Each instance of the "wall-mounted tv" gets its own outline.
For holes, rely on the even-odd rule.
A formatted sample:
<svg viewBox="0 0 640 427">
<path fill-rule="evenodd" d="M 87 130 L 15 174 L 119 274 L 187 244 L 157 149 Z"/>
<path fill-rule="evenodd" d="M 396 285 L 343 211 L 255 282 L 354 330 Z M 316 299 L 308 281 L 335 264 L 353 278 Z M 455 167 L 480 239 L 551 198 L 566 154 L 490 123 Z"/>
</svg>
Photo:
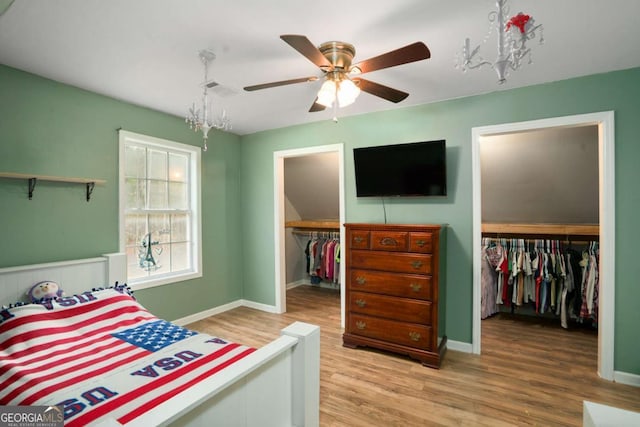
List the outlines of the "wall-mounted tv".
<svg viewBox="0 0 640 427">
<path fill-rule="evenodd" d="M 353 149 L 357 197 L 426 196 L 446 196 L 446 147 L 445 140 L 438 140 L 400 144 L 357 148 Z"/>
</svg>

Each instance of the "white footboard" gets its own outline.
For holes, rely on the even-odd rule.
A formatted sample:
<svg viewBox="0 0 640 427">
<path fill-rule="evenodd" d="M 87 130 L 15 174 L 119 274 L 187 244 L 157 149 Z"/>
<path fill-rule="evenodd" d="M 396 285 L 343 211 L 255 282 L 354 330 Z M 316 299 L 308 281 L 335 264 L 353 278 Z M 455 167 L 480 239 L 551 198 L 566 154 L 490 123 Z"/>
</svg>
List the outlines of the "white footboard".
<svg viewBox="0 0 640 427">
<path fill-rule="evenodd" d="M 319 358 L 320 340 L 319 327 L 301 322 L 296 322 L 282 330 L 282 336 L 229 367 L 131 422 L 128 426 L 154 426 L 159 425 L 208 427 L 213 426 L 231 427 L 236 426 L 277 427 L 288 426 L 313 427 L 319 425 Z M 99 424 L 103 426 L 120 426 L 114 419 Z"/>
</svg>

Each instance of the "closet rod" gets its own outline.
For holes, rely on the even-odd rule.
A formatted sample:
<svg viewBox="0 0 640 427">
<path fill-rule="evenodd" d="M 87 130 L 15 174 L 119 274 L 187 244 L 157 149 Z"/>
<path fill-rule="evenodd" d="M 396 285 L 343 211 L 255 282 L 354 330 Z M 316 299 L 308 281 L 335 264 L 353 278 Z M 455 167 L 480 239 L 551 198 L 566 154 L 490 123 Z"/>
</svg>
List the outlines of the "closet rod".
<svg viewBox="0 0 640 427">
<path fill-rule="evenodd" d="M 330 235 L 334 236 L 339 237 L 339 232 L 337 229 L 332 231 L 327 229 L 321 229 L 317 230 L 305 229 L 303 230 L 294 228 L 292 231 L 293 234 L 300 235 L 308 236 L 317 235 L 321 236 L 326 235 Z"/>
</svg>

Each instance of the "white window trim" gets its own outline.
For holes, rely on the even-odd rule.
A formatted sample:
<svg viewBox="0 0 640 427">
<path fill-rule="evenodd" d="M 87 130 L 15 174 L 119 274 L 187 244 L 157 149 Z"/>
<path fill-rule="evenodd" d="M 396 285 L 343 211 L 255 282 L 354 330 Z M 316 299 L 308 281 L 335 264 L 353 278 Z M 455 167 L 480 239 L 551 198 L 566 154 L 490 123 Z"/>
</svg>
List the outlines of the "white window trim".
<svg viewBox="0 0 640 427">
<path fill-rule="evenodd" d="M 148 146 L 156 146 L 160 148 L 181 151 L 191 156 L 192 161 L 190 171 L 191 192 L 190 197 L 193 207 L 192 235 L 194 256 L 193 270 L 183 273 L 172 273 L 168 276 L 159 276 L 141 280 L 129 284 L 133 290 L 138 290 L 160 286 L 202 277 L 202 255 L 201 186 L 201 149 L 197 147 L 172 141 L 127 131 L 119 130 L 119 174 L 118 178 L 119 186 L 119 247 L 121 252 L 126 252 L 125 225 L 125 215 L 124 208 L 126 201 L 125 170 L 124 159 L 125 146 L 129 143 L 138 143 Z"/>
</svg>

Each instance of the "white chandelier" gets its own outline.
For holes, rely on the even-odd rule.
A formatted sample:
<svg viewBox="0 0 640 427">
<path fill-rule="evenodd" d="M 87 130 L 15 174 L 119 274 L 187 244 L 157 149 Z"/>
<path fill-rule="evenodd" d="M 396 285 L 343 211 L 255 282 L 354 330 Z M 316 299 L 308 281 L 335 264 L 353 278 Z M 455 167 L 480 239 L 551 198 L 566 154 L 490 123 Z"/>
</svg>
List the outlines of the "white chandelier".
<svg viewBox="0 0 640 427">
<path fill-rule="evenodd" d="M 231 123 L 225 109 L 222 109 L 221 115 L 214 120 L 209 118 L 209 111 L 213 109 L 208 100 L 208 89 L 216 86 L 217 83 L 208 81 L 208 69 L 210 64 L 215 58 L 215 54 L 208 50 L 200 50 L 199 57 L 204 67 L 204 76 L 202 106 L 202 110 L 196 108 L 195 101 L 190 108 L 184 122 L 189 123 L 189 127 L 197 132 L 202 130 L 203 136 L 203 152 L 208 150 L 207 141 L 209 130 L 213 128 L 225 130 L 231 130 Z"/>
<path fill-rule="evenodd" d="M 458 56 L 456 63 L 456 68 L 460 68 L 465 72 L 469 69 L 475 69 L 488 64 L 497 72 L 499 84 L 505 83 L 509 70 L 517 71 L 526 57 L 531 64 L 531 51 L 527 44 L 528 40 L 533 40 L 536 36 L 536 31 L 540 29 L 540 45 L 544 42 L 541 24 L 535 25 L 533 17 L 521 12 L 509 18 L 509 9 L 506 4 L 508 0 L 496 0 L 497 10 L 489 13 L 488 18 L 490 23 L 488 32 L 483 41 L 485 43 L 495 28 L 498 39 L 497 59 L 493 62 L 486 60 L 478 54 L 480 45 L 471 50 L 470 39 L 466 38 L 461 52 Z"/>
</svg>

